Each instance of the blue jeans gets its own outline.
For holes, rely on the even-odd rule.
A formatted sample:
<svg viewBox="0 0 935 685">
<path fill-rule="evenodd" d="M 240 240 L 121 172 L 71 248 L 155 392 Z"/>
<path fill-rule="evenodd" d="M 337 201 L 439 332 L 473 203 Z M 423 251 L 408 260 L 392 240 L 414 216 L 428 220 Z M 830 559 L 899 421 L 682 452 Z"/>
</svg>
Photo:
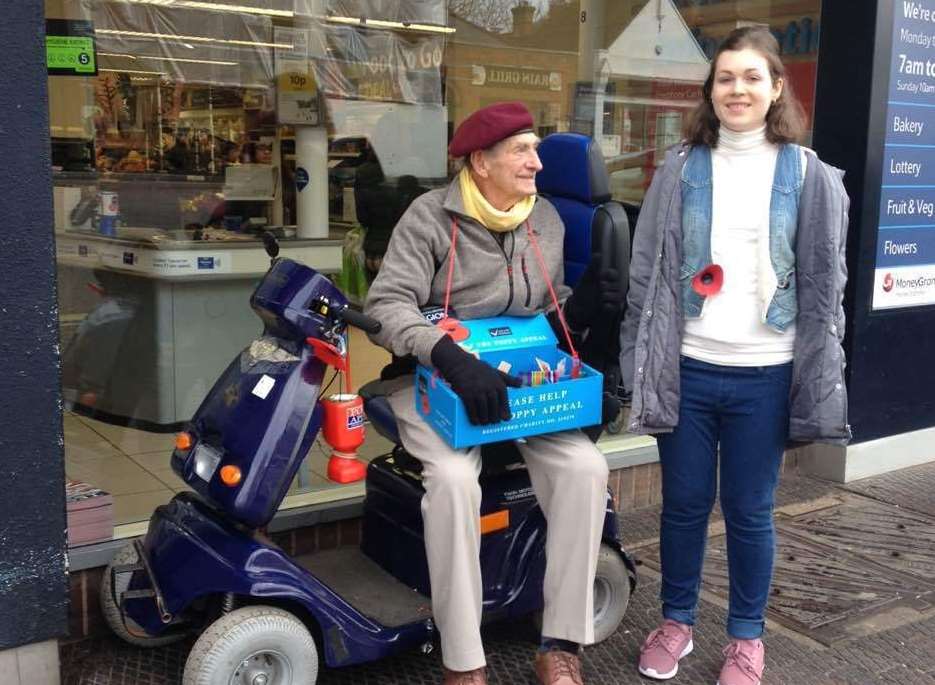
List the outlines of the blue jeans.
<svg viewBox="0 0 935 685">
<path fill-rule="evenodd" d="M 663 492 L 660 541 L 662 576 L 661 597 L 664 617 L 689 625 L 693 624 L 701 579 L 708 519 L 716 497 L 719 453 L 720 457 L 720 501 L 725 520 L 729 576 L 729 606 L 727 632 L 734 639 L 755 639 L 762 634 L 775 553 L 773 514 L 774 495 L 789 424 L 789 397 L 792 363 L 762 367 L 727 367 L 682 357 L 680 366 L 681 394 L 679 423 L 673 433 L 658 436 Z"/>
</svg>

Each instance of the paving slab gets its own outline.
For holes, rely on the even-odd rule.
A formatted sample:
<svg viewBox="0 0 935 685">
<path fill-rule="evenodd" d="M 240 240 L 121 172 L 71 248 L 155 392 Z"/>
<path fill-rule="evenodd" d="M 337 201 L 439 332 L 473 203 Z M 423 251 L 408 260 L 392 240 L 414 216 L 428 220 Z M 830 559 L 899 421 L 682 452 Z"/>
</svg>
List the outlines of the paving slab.
<svg viewBox="0 0 935 685">
<path fill-rule="evenodd" d="M 886 567 L 935 582 L 935 517 L 907 508 L 845 493 L 838 506 L 832 506 L 779 521 L 782 529 L 820 542 L 846 552 L 869 558 Z"/>
<path fill-rule="evenodd" d="M 892 505 L 935 516 L 935 467 L 932 463 L 911 467 L 889 473 L 860 480 L 839 486 L 840 489 L 863 495 Z"/>
</svg>

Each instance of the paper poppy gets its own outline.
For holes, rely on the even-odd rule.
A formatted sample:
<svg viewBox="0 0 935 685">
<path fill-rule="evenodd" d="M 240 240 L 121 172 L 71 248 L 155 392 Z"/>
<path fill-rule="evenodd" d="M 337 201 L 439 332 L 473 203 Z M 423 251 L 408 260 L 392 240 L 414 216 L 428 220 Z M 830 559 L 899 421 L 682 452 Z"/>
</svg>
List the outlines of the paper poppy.
<svg viewBox="0 0 935 685">
<path fill-rule="evenodd" d="M 468 338 L 470 333 L 468 329 L 462 325 L 458 319 L 447 317 L 438 322 L 437 326 L 446 333 L 456 342 L 460 342 Z"/>
<path fill-rule="evenodd" d="M 723 270 L 721 266 L 716 264 L 710 264 L 703 269 L 696 273 L 692 280 L 692 289 L 701 296 L 709 296 L 717 294 L 720 290 L 723 284 Z"/>
</svg>

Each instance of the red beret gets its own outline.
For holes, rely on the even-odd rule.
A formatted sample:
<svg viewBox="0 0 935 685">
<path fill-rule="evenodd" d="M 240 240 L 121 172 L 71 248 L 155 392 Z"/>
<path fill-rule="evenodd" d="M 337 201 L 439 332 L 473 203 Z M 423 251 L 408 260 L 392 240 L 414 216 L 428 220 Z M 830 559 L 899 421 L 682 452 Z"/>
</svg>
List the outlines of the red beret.
<svg viewBox="0 0 935 685">
<path fill-rule="evenodd" d="M 476 111 L 461 123 L 455 132 L 448 148 L 449 154 L 453 157 L 463 157 L 476 150 L 486 149 L 506 138 L 519 133 L 533 130 L 533 118 L 526 106 L 519 102 L 506 102 L 494 104 Z"/>
</svg>

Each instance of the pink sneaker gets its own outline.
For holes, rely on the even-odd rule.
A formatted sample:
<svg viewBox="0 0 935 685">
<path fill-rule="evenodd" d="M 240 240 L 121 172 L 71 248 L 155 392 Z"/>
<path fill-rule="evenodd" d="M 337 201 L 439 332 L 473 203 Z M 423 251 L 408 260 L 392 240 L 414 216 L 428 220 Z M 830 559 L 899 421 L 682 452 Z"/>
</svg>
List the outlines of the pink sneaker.
<svg viewBox="0 0 935 685">
<path fill-rule="evenodd" d="M 718 681 L 718 685 L 760 685 L 764 669 L 765 651 L 763 643 L 759 638 L 751 640 L 733 640 L 723 651 L 725 659 Z"/>
<path fill-rule="evenodd" d="M 667 680 L 673 678 L 677 673 L 679 660 L 691 653 L 693 649 L 692 632 L 691 626 L 666 619 L 659 628 L 651 632 L 642 645 L 638 670 L 642 675 L 659 680 Z"/>
</svg>

